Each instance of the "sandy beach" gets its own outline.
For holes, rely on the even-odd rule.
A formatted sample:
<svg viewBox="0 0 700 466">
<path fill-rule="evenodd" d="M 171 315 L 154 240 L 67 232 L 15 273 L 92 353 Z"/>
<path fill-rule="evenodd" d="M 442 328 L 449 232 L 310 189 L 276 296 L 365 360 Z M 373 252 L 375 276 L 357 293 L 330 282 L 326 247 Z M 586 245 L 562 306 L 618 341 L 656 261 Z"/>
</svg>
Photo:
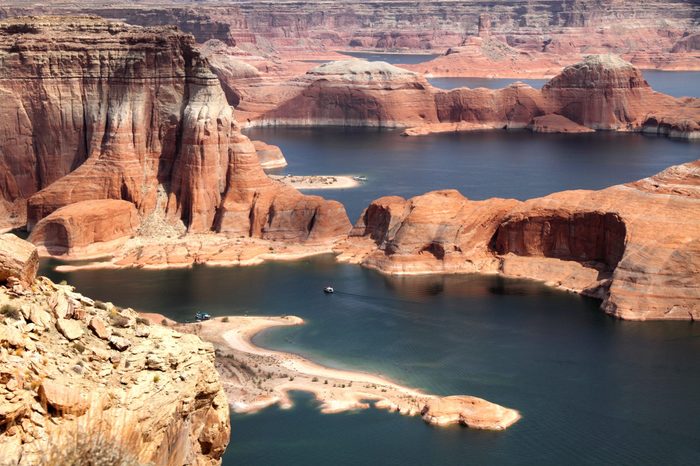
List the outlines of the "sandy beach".
<svg viewBox="0 0 700 466">
<path fill-rule="evenodd" d="M 466 396 L 440 397 L 412 388 L 398 384 L 382 376 L 356 371 L 341 370 L 323 366 L 298 355 L 261 348 L 252 343 L 252 338 L 260 332 L 271 327 L 304 325 L 303 319 L 293 316 L 269 317 L 230 316 L 194 324 L 181 324 L 177 326 L 178 330 L 194 333 L 215 345 L 217 358 L 217 368 L 221 374 L 232 410 L 241 413 L 253 413 L 269 406 L 277 404 L 283 408 L 292 408 L 292 402 L 288 393 L 292 391 L 303 391 L 312 393 L 321 404 L 321 411 L 326 414 L 373 407 L 412 416 L 421 415 L 426 422 L 437 425 L 460 424 L 475 428 L 494 430 L 503 430 L 521 418 L 518 412 L 475 397 Z"/>
<path fill-rule="evenodd" d="M 314 175 L 304 176 L 288 175 L 284 176 L 276 175 L 267 175 L 271 178 L 289 185 L 299 190 L 339 189 L 344 189 L 353 188 L 359 186 L 361 182 L 355 179 L 350 175 Z"/>
</svg>

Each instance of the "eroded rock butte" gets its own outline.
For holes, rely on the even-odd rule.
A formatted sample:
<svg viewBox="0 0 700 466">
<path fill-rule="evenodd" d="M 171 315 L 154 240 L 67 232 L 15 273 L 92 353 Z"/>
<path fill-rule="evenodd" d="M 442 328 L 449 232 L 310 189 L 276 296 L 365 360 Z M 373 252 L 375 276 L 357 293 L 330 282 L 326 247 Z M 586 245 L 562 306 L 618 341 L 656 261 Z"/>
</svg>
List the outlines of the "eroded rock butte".
<svg viewBox="0 0 700 466">
<path fill-rule="evenodd" d="M 657 175 L 637 182 L 596 191 L 566 191 L 527 201 L 500 199 L 470 201 L 454 190 L 431 192 L 408 200 L 398 197 L 386 197 L 375 200 L 361 215 L 347 241 L 338 246 L 339 259 L 394 274 L 441 273 L 498 273 L 506 276 L 536 279 L 558 287 L 602 299 L 602 308 L 611 315 L 631 320 L 696 320 L 700 315 L 700 160 L 670 168 Z"/>
</svg>

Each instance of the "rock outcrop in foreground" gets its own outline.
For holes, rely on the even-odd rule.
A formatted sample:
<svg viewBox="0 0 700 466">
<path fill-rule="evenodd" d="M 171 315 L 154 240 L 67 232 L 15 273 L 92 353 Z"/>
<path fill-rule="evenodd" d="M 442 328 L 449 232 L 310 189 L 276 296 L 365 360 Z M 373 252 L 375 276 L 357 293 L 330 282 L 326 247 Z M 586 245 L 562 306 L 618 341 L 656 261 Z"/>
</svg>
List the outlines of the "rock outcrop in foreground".
<svg viewBox="0 0 700 466">
<path fill-rule="evenodd" d="M 437 132 L 511 128 L 516 129 L 524 128 L 544 132 L 583 132 L 597 129 L 656 133 L 681 138 L 700 138 L 700 99 L 687 98 L 679 99 L 652 91 L 639 69 L 614 55 L 590 55 L 578 64 L 567 67 L 540 90 L 521 83 L 515 83 L 503 89 L 463 88 L 446 91 L 433 88 L 423 76 L 385 63 L 350 60 L 324 64 L 307 72 L 303 77 L 267 88 L 256 83 L 246 88 L 246 95 L 254 101 L 269 99 L 269 95 L 277 95 L 278 101 L 262 111 L 255 105 L 241 102 L 241 108 L 250 109 L 249 120 L 258 125 L 323 125 L 407 127 L 406 135 L 418 135 Z"/>
<path fill-rule="evenodd" d="M 194 38 L 171 27 L 144 28 L 83 16 L 79 17 L 21 17 L 0 21 L 0 137 L 0 214 L 0 228 L 22 226 L 43 231 L 33 237 L 48 249 L 70 251 L 92 242 L 108 243 L 135 230 L 139 222 L 125 211 L 118 215 L 124 220 L 110 233 L 101 204 L 86 201 L 118 200 L 133 204 L 140 218 L 152 218 L 173 229 L 193 233 L 214 231 L 261 237 L 318 238 L 324 234 L 316 228 L 334 223 L 339 232 L 350 227 L 338 203 L 329 203 L 318 197 L 307 197 L 266 177 L 261 171 L 255 146 L 240 132 L 219 80 L 195 47 Z M 66 230 L 62 236 L 44 233 Z M 279 153 L 272 156 L 279 164 Z"/>
<path fill-rule="evenodd" d="M 0 239 L 0 254 L 3 258 L 22 248 L 13 263 L 0 260 L 0 448 L 3 464 L 73 464 L 69 459 L 78 454 L 99 454 L 103 459 L 110 455 L 133 460 L 122 464 L 169 464 L 218 465 L 228 442 L 230 429 L 228 403 L 215 368 L 213 347 L 192 335 L 181 334 L 165 327 L 150 325 L 133 311 L 94 301 L 77 293 L 69 286 L 55 284 L 43 277 L 35 279 L 38 257 L 33 246 L 11 235 L 2 235 Z"/>
<path fill-rule="evenodd" d="M 339 247 L 340 260 L 357 263 L 388 273 L 402 274 L 423 273 L 497 273 L 507 276 L 537 279 L 558 287 L 603 299 L 602 307 L 607 313 L 624 319 L 639 320 L 665 319 L 674 320 L 700 320 L 700 160 L 670 168 L 651 178 L 598 191 L 565 191 L 524 202 L 506 199 L 468 200 L 455 190 L 431 192 L 408 200 L 398 197 L 386 197 L 375 200 L 363 213 L 351 233 L 349 240 Z"/>
</svg>

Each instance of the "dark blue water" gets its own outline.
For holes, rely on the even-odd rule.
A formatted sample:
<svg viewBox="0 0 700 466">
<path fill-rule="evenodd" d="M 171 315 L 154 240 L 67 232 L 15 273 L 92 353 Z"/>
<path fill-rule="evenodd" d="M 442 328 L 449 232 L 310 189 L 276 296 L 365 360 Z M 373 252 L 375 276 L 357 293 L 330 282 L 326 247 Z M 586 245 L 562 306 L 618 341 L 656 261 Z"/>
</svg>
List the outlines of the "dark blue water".
<svg viewBox="0 0 700 466">
<path fill-rule="evenodd" d="M 439 56 L 438 54 L 412 54 L 390 53 L 355 52 L 349 51 L 342 51 L 341 54 L 370 61 L 381 61 L 396 65 L 397 64 L 416 64 L 429 61 Z"/>
<path fill-rule="evenodd" d="M 693 71 L 683 72 L 671 72 L 652 70 L 643 70 L 644 76 L 652 88 L 656 91 L 677 97 L 693 97 L 700 98 L 700 72 Z M 547 81 L 546 79 L 491 78 L 480 78 L 458 77 L 456 78 L 429 78 L 429 82 L 436 87 L 443 89 L 453 89 L 461 87 L 475 88 L 482 87 L 492 89 L 503 88 L 517 81 L 521 81 L 537 89 L 541 88 Z"/>
<path fill-rule="evenodd" d="M 280 174 L 360 174 L 368 176 L 368 181 L 358 188 L 309 192 L 342 201 L 353 221 L 372 200 L 385 195 L 413 196 L 437 189 L 456 188 L 469 198 L 482 199 L 493 197 L 532 198 L 567 189 L 600 189 L 616 184 L 633 181 L 656 173 L 671 165 L 697 159 L 700 153 L 700 144 L 638 134 L 600 133 L 578 135 L 534 134 L 527 131 L 498 131 L 433 135 L 422 137 L 402 137 L 399 131 L 379 131 L 375 129 L 315 128 L 255 128 L 246 132 L 250 137 L 279 145 L 290 165 L 274 172 Z"/>
<path fill-rule="evenodd" d="M 245 268 L 196 267 L 190 270 L 149 271 L 137 270 L 49 273 L 55 281 L 65 279 L 92 297 L 184 319 L 200 309 L 216 315 L 232 314 L 299 315 L 309 322 L 303 327 L 272 330 L 256 338 L 257 344 L 297 352 L 330 365 L 380 372 L 404 383 L 442 394 L 473 394 L 521 410 L 525 418 L 506 432 L 496 433 L 457 428 L 431 428 L 419 420 L 377 411 L 322 416 L 308 396 L 300 396 L 297 408 L 285 412 L 274 408 L 253 416 L 232 415 L 232 438 L 224 465 L 389 465 L 426 466 L 553 464 L 589 465 L 610 464 L 649 465 L 700 464 L 700 328 L 691 323 L 639 323 L 615 321 L 599 312 L 597 302 L 554 290 L 533 282 L 486 276 L 411 277 L 391 278 L 355 266 L 339 265 L 327 256 L 295 263 L 277 263 Z M 329 297 L 320 291 L 329 282 L 340 292 Z"/>
</svg>

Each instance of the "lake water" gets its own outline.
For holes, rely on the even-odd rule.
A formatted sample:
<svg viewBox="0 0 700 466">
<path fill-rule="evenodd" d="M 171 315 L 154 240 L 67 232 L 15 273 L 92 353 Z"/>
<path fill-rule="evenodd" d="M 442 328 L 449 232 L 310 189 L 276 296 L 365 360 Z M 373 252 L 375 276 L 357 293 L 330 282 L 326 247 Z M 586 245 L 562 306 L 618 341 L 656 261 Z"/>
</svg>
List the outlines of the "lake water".
<svg viewBox="0 0 700 466">
<path fill-rule="evenodd" d="M 700 98 L 700 72 L 693 71 L 685 72 L 671 72 L 652 70 L 643 70 L 644 77 L 654 90 L 677 97 L 693 97 Z M 492 78 L 479 78 L 460 77 L 456 78 L 431 78 L 427 80 L 434 86 L 443 89 L 453 89 L 461 87 L 475 88 L 482 87 L 492 89 L 497 89 L 505 87 L 517 81 L 523 82 L 537 89 L 541 88 L 548 80 L 544 79 Z"/>
<path fill-rule="evenodd" d="M 317 175 L 344 174 L 363 174 L 369 179 L 359 187 L 346 190 L 308 191 L 344 202 L 352 222 L 372 200 L 385 195 L 413 196 L 437 189 L 456 188 L 469 198 L 482 199 L 493 197 L 532 198 L 567 189 L 599 189 L 652 175 L 671 165 L 696 159 L 700 153 L 700 144 L 653 136 L 604 132 L 580 135 L 534 134 L 528 131 L 495 131 L 443 134 L 420 137 L 402 137 L 399 131 L 335 128 L 254 128 L 247 131 L 248 136 L 281 146 L 289 165 L 273 172 L 278 174 Z"/>
<path fill-rule="evenodd" d="M 416 419 L 374 410 L 336 415 L 320 415 L 309 396 L 299 396 L 297 407 L 287 412 L 274 408 L 255 415 L 232 415 L 232 440 L 223 465 L 392 465 L 425 466 L 556 464 L 588 465 L 611 464 L 700 464 L 700 328 L 692 323 L 639 323 L 618 321 L 601 314 L 595 301 L 544 287 L 534 282 L 487 276 L 410 277 L 392 278 L 355 266 L 337 264 L 328 256 L 291 263 L 273 263 L 244 268 L 218 268 L 199 266 L 189 270 L 112 270 L 63 273 L 47 272 L 55 280 L 65 279 L 90 296 L 143 310 L 157 311 L 180 320 L 191 318 L 196 310 L 218 315 L 232 314 L 299 315 L 309 323 L 302 327 L 271 330 L 255 339 L 259 345 L 296 352 L 332 366 L 380 372 L 401 382 L 443 395 L 472 394 L 521 410 L 524 419 L 507 431 L 498 433 L 458 428 L 433 428 Z M 320 290 L 329 282 L 340 292 L 327 296 Z"/>
<path fill-rule="evenodd" d="M 46 261 L 41 270 L 55 281 L 66 280 L 90 297 L 186 320 L 199 310 L 216 315 L 299 315 L 307 321 L 306 326 L 271 330 L 254 339 L 260 345 L 301 354 L 330 366 L 378 372 L 406 384 L 443 395 L 472 394 L 522 411 L 523 419 L 506 432 L 484 432 L 462 428 L 433 428 L 416 419 L 373 410 L 335 415 L 321 415 L 308 395 L 298 394 L 296 408 L 286 411 L 273 408 L 255 415 L 233 415 L 231 444 L 224 460 L 225 466 L 390 465 L 415 466 L 601 464 L 650 465 L 700 464 L 700 326 L 687 322 L 641 323 L 616 321 L 598 310 L 599 302 L 545 287 L 535 282 L 474 275 L 435 277 L 389 277 L 355 266 L 335 263 L 332 257 L 323 256 L 291 263 L 270 263 L 252 267 L 219 268 L 202 266 L 176 270 L 111 270 L 56 273 Z M 661 138 L 605 133 L 579 136 L 535 135 L 525 132 L 491 132 L 404 138 L 394 131 L 272 128 L 251 130 L 250 135 L 282 146 L 290 164 L 288 171 L 299 174 L 363 173 L 370 179 L 359 189 L 322 192 L 345 202 L 353 220 L 370 200 L 385 194 L 413 195 L 437 188 L 456 187 L 473 199 L 498 195 L 524 198 L 566 188 L 597 188 L 650 175 L 667 166 L 697 157 L 698 145 Z M 320 290 L 330 282 L 339 292 L 327 296 Z"/>
</svg>

